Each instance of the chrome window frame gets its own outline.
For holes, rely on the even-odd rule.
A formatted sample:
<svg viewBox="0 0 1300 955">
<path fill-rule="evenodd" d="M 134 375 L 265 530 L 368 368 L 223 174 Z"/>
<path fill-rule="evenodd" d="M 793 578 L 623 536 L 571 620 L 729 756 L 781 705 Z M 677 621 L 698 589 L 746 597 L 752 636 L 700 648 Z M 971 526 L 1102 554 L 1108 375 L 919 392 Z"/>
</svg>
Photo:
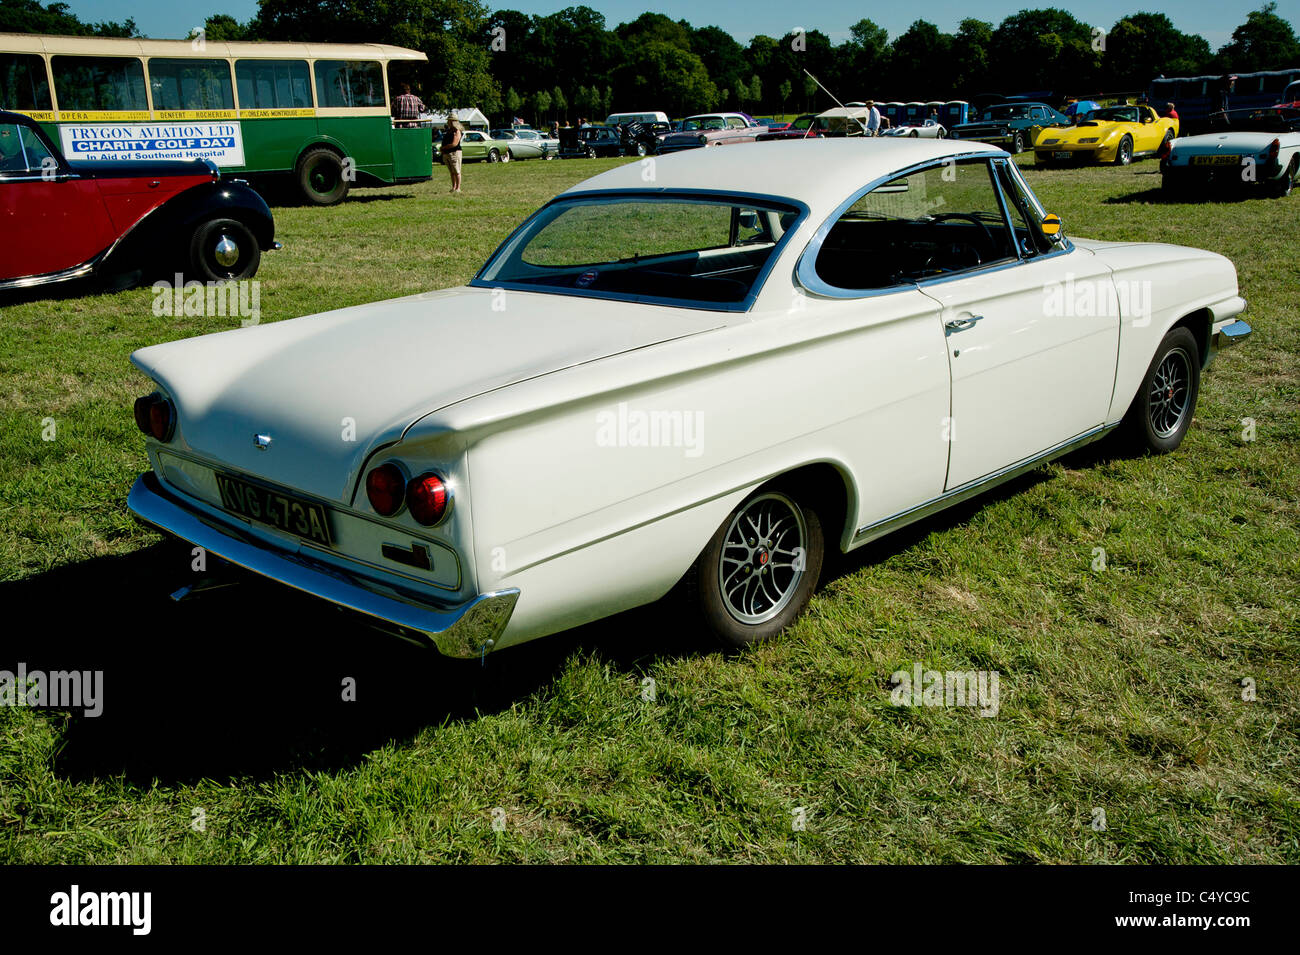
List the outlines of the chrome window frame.
<svg viewBox="0 0 1300 955">
<path fill-rule="evenodd" d="M 533 213 L 502 242 L 467 285 L 477 288 L 510 290 L 612 301 L 624 301 L 716 312 L 745 313 L 752 308 L 790 239 L 806 221 L 810 211 L 806 204 L 793 198 L 768 194 L 683 188 L 679 189 L 617 189 L 584 191 L 557 195 Z M 796 219 L 776 241 L 768 257 L 751 284 L 745 298 L 739 302 L 723 303 L 693 299 L 641 295 L 576 288 L 537 285 L 524 282 L 486 280 L 483 275 L 504 255 L 511 253 L 538 217 L 556 204 L 609 199 L 623 199 L 647 201 L 668 201 L 678 199 L 724 203 L 735 206 L 746 203 L 787 208 L 796 212 Z"/>
<path fill-rule="evenodd" d="M 1041 219 L 1045 214 L 1037 198 L 1019 173 L 1017 165 L 1009 154 L 988 152 L 980 150 L 955 154 L 911 165 L 877 178 L 852 194 L 834 210 L 818 228 L 801 253 L 794 270 L 797 281 L 808 292 L 825 298 L 842 299 L 870 298 L 905 291 L 921 290 L 930 286 L 1019 266 L 1028 261 L 1038 261 L 1072 252 L 1074 247 L 1064 235 L 1055 249 L 1025 257 L 1014 238 L 1015 234 L 1002 185 L 997 179 L 993 166 L 996 162 L 1004 164 Z M 1005 224 L 1010 232 L 1016 256 L 952 273 L 875 289 L 846 289 L 831 285 L 817 274 L 815 264 L 825 238 L 846 211 L 867 194 L 890 181 L 954 161 L 958 162 L 969 159 L 982 160 L 996 192 Z"/>
</svg>

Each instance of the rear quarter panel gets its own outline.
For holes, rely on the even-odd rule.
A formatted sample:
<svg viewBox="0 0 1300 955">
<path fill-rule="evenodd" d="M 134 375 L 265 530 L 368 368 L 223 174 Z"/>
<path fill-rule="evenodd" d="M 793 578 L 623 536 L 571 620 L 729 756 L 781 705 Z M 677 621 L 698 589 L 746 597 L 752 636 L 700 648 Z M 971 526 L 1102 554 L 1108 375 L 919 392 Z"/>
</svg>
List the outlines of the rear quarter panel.
<svg viewBox="0 0 1300 955">
<path fill-rule="evenodd" d="M 825 462 L 840 472 L 848 511 L 843 526 L 825 528 L 828 546 L 847 546 L 856 527 L 897 513 L 942 491 L 947 451 L 941 428 L 949 409 L 949 383 L 943 334 L 935 304 L 913 289 L 864 301 L 813 301 L 802 312 L 757 314 L 715 331 L 570 369 L 464 402 L 434 415 L 437 425 L 463 435 L 468 445 L 466 473 L 473 528 L 473 568 L 479 592 L 518 586 L 521 595 L 502 647 L 656 600 L 679 580 L 731 510 L 758 485 L 803 465 Z M 658 412 L 670 439 L 656 447 L 639 441 L 635 427 Z"/>
</svg>

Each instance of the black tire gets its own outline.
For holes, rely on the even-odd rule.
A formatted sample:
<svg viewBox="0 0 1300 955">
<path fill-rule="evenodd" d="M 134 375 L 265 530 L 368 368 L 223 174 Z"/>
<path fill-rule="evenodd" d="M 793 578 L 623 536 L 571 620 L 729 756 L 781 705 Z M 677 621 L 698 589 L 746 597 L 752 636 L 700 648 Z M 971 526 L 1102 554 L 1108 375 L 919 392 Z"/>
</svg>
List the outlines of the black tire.
<svg viewBox="0 0 1300 955">
<path fill-rule="evenodd" d="M 1127 450 L 1137 453 L 1165 454 L 1175 450 L 1181 443 L 1192 421 L 1199 392 L 1201 358 L 1195 336 L 1184 326 L 1172 330 L 1164 337 L 1118 430 L 1118 440 Z"/>
<path fill-rule="evenodd" d="M 801 505 L 791 492 L 774 486 L 754 493 L 737 507 L 720 526 L 692 566 L 684 581 L 687 605 L 699 614 L 706 627 L 724 646 L 739 649 L 777 636 L 801 614 L 816 588 L 824 560 L 824 536 L 819 518 L 815 510 Z M 754 519 L 763 530 L 780 532 L 764 540 L 757 533 L 745 538 L 741 519 Z M 724 578 L 736 581 L 736 588 L 724 595 Z M 796 547 L 802 547 L 802 569 L 798 568 Z M 763 525 L 769 514 L 773 523 Z M 777 559 L 791 554 L 786 562 Z M 735 576 L 728 578 L 728 566 Z M 802 543 L 791 543 L 796 536 Z"/>
<path fill-rule="evenodd" d="M 1010 151 L 1014 155 L 1018 155 L 1024 151 L 1024 133 L 1018 130 L 1014 133 Z"/>
<path fill-rule="evenodd" d="M 1116 152 L 1114 163 L 1120 166 L 1128 166 L 1132 160 L 1133 144 L 1130 136 L 1125 135 L 1121 140 Z"/>
<path fill-rule="evenodd" d="M 591 147 L 586 147 L 586 158 L 591 159 L 596 158 L 596 153 L 595 149 Z"/>
<path fill-rule="evenodd" d="M 490 164 L 501 163 L 501 156 L 498 150 L 494 149 L 489 149 L 487 156 L 487 160 Z"/>
<path fill-rule="evenodd" d="M 189 274 L 194 278 L 204 282 L 248 279 L 255 275 L 260 263 L 261 250 L 253 233 L 241 222 L 227 218 L 215 218 L 202 223 L 192 232 L 188 256 Z"/>
<path fill-rule="evenodd" d="M 341 157 L 331 149 L 319 147 L 308 150 L 299 161 L 296 172 L 299 191 L 304 200 L 313 205 L 331 206 L 343 202 L 352 184 L 344 177 Z"/>
<path fill-rule="evenodd" d="M 1297 164 L 1300 160 L 1294 159 L 1280 178 L 1271 184 L 1270 192 L 1273 197 L 1282 198 L 1289 196 L 1293 189 L 1294 180 L 1297 172 Z"/>
</svg>

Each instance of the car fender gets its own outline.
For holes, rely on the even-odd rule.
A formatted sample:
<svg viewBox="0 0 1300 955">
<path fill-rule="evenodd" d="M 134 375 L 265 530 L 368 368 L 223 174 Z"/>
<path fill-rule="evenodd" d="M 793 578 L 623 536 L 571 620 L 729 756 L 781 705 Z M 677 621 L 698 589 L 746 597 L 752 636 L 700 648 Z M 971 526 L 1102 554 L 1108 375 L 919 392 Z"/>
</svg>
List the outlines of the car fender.
<svg viewBox="0 0 1300 955">
<path fill-rule="evenodd" d="M 187 252 L 189 235 L 202 221 L 212 218 L 230 218 L 245 223 L 263 250 L 271 248 L 274 241 L 274 219 L 263 198 L 243 181 L 229 180 L 201 184 L 179 194 L 144 216 L 124 234 L 105 255 L 97 270 L 102 273 L 132 267 L 165 267 L 162 257 L 173 258 L 181 245 Z M 155 249 L 165 250 L 162 256 L 156 254 Z M 185 239 L 178 243 L 178 236 Z"/>
</svg>

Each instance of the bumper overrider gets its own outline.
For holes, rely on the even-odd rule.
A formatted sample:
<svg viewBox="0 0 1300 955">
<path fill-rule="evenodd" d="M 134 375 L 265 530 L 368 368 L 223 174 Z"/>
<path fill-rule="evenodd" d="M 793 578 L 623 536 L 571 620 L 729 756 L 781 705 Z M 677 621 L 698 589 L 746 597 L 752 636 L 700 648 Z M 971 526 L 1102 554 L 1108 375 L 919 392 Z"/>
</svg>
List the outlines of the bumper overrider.
<svg viewBox="0 0 1300 955">
<path fill-rule="evenodd" d="M 295 553 L 274 550 L 231 527 L 217 527 L 201 517 L 165 489 L 152 471 L 138 477 L 130 492 L 126 505 L 135 518 L 145 525 L 191 543 L 233 565 L 370 618 L 433 645 L 445 656 L 473 659 L 492 649 L 509 621 L 520 592 L 515 588 L 478 595 L 461 604 L 436 604 L 413 597 L 405 599 L 389 587 L 386 594 L 374 583 Z"/>
</svg>

